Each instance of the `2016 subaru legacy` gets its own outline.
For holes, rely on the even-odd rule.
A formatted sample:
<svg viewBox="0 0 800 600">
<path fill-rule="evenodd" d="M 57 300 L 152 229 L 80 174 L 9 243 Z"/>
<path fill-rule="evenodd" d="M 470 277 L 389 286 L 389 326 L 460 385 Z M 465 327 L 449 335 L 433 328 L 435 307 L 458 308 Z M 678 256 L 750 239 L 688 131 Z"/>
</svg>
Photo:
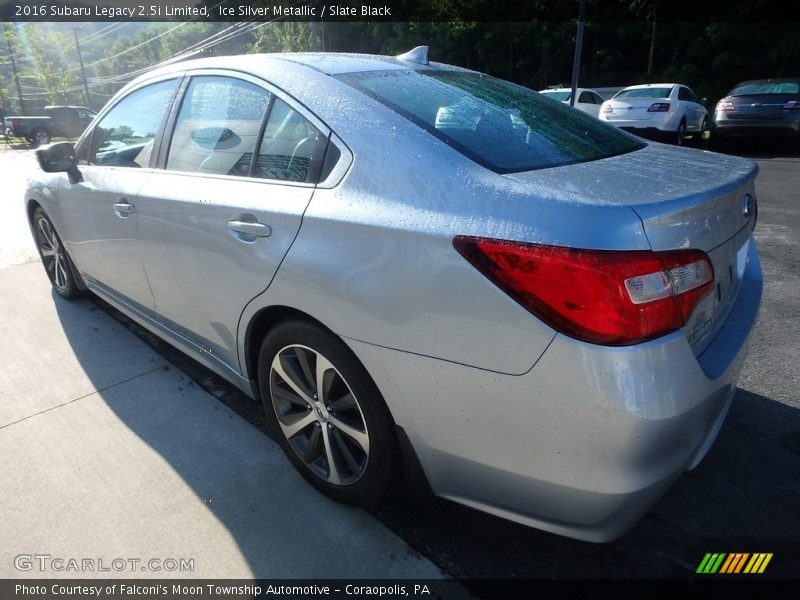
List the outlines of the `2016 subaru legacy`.
<svg viewBox="0 0 800 600">
<path fill-rule="evenodd" d="M 268 423 L 289 459 L 310 483 L 334 499 L 367 504 L 390 490 L 408 473 L 422 474 L 435 494 L 534 527 L 591 541 L 608 541 L 629 530 L 681 473 L 696 466 L 711 445 L 730 406 L 761 295 L 761 271 L 752 232 L 756 221 L 755 165 L 747 160 L 646 142 L 526 89 L 476 72 L 429 62 L 424 48 L 396 57 L 330 54 L 253 55 L 196 60 L 162 67 L 135 80 L 110 101 L 75 146 L 58 143 L 37 152 L 44 173 L 30 179 L 25 198 L 31 227 L 55 291 L 66 298 L 90 290 L 262 402 Z"/>
</svg>

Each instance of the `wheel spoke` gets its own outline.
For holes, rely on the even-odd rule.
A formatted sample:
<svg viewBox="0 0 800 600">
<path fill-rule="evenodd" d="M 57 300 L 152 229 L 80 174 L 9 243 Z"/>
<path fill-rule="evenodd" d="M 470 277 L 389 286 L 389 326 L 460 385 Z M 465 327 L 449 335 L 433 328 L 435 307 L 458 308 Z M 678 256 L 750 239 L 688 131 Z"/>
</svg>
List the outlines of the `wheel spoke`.
<svg viewBox="0 0 800 600">
<path fill-rule="evenodd" d="M 346 395 L 332 402 L 331 405 L 335 413 L 336 412 L 340 412 L 357 407 L 357 405 L 353 394 L 348 391 Z"/>
<path fill-rule="evenodd" d="M 305 397 L 297 394 L 293 388 L 286 388 L 279 382 L 273 382 L 272 389 L 273 399 L 282 400 L 286 401 L 292 404 L 306 408 L 309 404 Z"/>
<path fill-rule="evenodd" d="M 308 444 L 302 457 L 303 461 L 309 465 L 322 454 L 320 447 L 322 443 L 321 428 L 315 428 L 309 437 Z"/>
<path fill-rule="evenodd" d="M 336 428 L 355 442 L 362 450 L 365 454 L 369 454 L 369 437 L 367 433 L 359 430 L 335 417 L 332 413 L 328 415 L 329 422 L 333 424 Z"/>
<path fill-rule="evenodd" d="M 327 403 L 331 383 L 333 379 L 333 374 L 335 373 L 333 365 L 325 358 L 321 355 L 317 353 L 316 360 L 316 385 L 318 397 L 320 402 Z"/>
<path fill-rule="evenodd" d="M 54 273 L 55 283 L 58 288 L 66 288 L 66 273 L 64 264 L 63 255 L 58 252 L 55 256 L 55 268 Z"/>
<path fill-rule="evenodd" d="M 294 353 L 297 359 L 298 363 L 305 378 L 305 383 L 309 385 L 309 387 L 314 384 L 314 376 L 309 361 L 309 352 L 301 348 L 297 347 L 294 349 Z"/>
<path fill-rule="evenodd" d="M 41 249 L 41 253 L 43 258 L 47 257 L 51 257 L 55 255 L 55 250 L 49 247 L 45 247 L 42 244 Z"/>
<path fill-rule="evenodd" d="M 332 433 L 335 441 L 341 453 L 354 475 L 359 475 L 361 472 L 361 467 L 355 459 L 350 449 L 340 433 L 339 430 L 334 429 Z"/>
<path fill-rule="evenodd" d="M 322 434 L 325 447 L 325 451 L 329 469 L 328 481 L 334 484 L 338 485 L 342 483 L 341 477 L 337 466 L 334 457 L 330 431 L 328 428 L 323 426 L 322 428 Z"/>
<path fill-rule="evenodd" d="M 55 251 L 56 249 L 52 234 L 52 231 L 47 220 L 43 218 L 40 219 L 38 224 L 40 233 L 44 243 L 46 244 L 48 249 Z"/>
<path fill-rule="evenodd" d="M 277 356 L 273 362 L 272 367 L 273 371 L 302 398 L 308 403 L 310 404 L 314 401 L 305 390 L 289 375 L 285 369 L 283 356 L 282 354 Z"/>
<path fill-rule="evenodd" d="M 316 419 L 313 411 L 308 411 L 306 414 L 302 415 L 291 423 L 287 424 L 283 423 L 279 417 L 279 423 L 284 434 L 287 439 L 290 439 L 296 435 L 305 428 L 314 423 Z"/>
</svg>

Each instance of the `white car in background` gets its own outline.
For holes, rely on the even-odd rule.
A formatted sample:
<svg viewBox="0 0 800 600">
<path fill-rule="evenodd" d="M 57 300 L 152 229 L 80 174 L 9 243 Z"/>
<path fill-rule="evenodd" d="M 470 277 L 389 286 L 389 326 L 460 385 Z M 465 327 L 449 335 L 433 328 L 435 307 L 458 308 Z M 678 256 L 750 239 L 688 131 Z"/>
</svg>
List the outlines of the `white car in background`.
<svg viewBox="0 0 800 600">
<path fill-rule="evenodd" d="M 577 100 L 574 107 L 582 111 L 595 117 L 598 117 L 603 100 L 601 96 L 594 90 L 583 88 L 577 88 L 576 93 Z M 561 87 L 555 87 L 544 90 L 540 90 L 540 93 L 550 98 L 569 105 L 572 91 L 571 88 Z"/>
<path fill-rule="evenodd" d="M 645 137 L 655 137 L 680 145 L 684 144 L 686 137 L 690 134 L 701 137 L 708 128 L 708 113 L 703 103 L 688 86 L 674 83 L 656 83 L 630 86 L 621 90 L 612 98 L 602 104 L 599 115 L 600 119 L 635 134 Z"/>
</svg>

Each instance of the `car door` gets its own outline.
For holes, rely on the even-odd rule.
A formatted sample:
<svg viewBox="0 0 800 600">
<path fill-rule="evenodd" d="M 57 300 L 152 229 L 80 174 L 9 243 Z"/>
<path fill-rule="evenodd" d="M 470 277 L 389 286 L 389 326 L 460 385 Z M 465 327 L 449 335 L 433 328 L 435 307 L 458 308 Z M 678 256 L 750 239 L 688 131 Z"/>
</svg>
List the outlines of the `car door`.
<svg viewBox="0 0 800 600">
<path fill-rule="evenodd" d="M 238 371 L 236 334 L 239 318 L 248 301 L 266 289 L 299 230 L 302 216 L 314 191 L 314 182 L 329 133 L 323 124 L 275 93 L 274 89 L 254 78 L 209 70 L 191 75 L 171 126 L 171 138 L 165 142 L 161 160 L 164 169 L 150 177 L 139 192 L 137 210 L 144 265 L 154 295 L 157 317 L 163 324 L 198 345 L 210 357 Z"/>
<path fill-rule="evenodd" d="M 61 233 L 77 266 L 90 286 L 112 293 L 125 301 L 151 310 L 154 303 L 145 274 L 139 250 L 135 199 L 138 191 L 152 172 L 151 159 L 157 133 L 166 121 L 177 86 L 177 79 L 173 78 L 146 84 L 130 92 L 104 113 L 94 127 L 80 139 L 76 149 L 83 181 L 67 186 L 60 191 L 60 213 L 63 229 Z"/>
<path fill-rule="evenodd" d="M 600 106 L 595 103 L 592 93 L 588 91 L 584 91 L 580 93 L 578 103 L 581 110 L 595 117 L 598 117 Z"/>
</svg>

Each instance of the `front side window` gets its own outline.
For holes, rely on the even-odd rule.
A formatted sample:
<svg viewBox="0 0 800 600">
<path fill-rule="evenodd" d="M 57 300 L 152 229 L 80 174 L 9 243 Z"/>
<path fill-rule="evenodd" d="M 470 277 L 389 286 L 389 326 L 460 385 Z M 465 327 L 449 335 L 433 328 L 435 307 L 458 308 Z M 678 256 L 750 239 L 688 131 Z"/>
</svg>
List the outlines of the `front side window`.
<svg viewBox="0 0 800 600">
<path fill-rule="evenodd" d="M 431 70 L 427 71 L 383 71 L 347 74 L 338 77 L 427 131 L 472 160 L 498 173 L 510 173 L 596 160 L 644 148 L 643 144 L 616 128 L 560 103 L 551 102 L 538 93 L 523 87 L 479 73 Z"/>
<path fill-rule="evenodd" d="M 166 167 L 170 170 L 225 175 L 248 176 L 254 150 L 271 94 L 264 89 L 251 83 L 230 77 L 216 76 L 199 76 L 192 79 L 182 102 L 170 144 Z"/>
<path fill-rule="evenodd" d="M 171 105 L 176 84 L 176 79 L 153 84 L 132 92 L 118 103 L 104 116 L 93 130 L 91 137 L 91 147 L 88 159 L 91 164 L 122 167 L 148 167 L 156 135 Z"/>
</svg>

